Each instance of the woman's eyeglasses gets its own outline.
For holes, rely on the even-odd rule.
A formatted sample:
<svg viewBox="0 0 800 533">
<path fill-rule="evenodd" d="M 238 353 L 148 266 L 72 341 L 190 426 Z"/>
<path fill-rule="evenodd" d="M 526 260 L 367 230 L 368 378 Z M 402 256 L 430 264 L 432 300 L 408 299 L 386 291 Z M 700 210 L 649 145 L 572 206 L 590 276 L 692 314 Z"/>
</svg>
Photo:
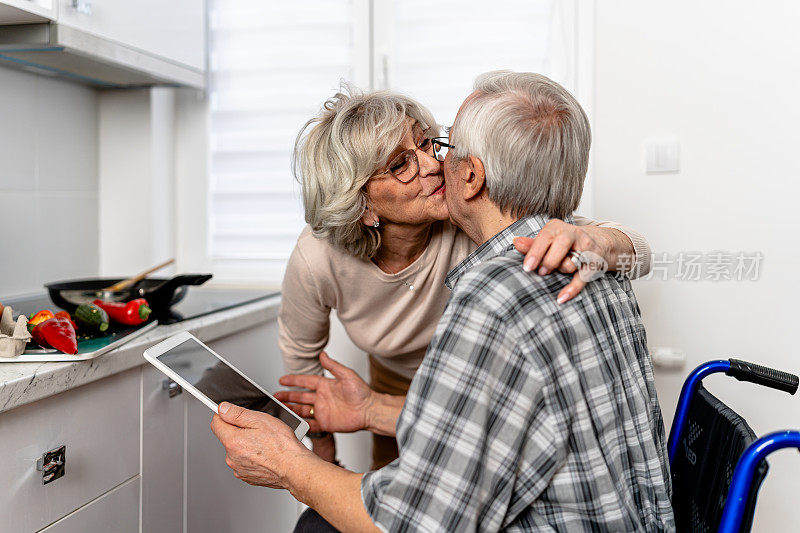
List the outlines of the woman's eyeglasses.
<svg viewBox="0 0 800 533">
<path fill-rule="evenodd" d="M 415 142 L 418 148 L 406 150 L 400 153 L 383 169 L 373 174 L 373 176 L 388 173 L 402 183 L 409 183 L 419 175 L 419 161 L 416 151 L 420 150 L 433 157 L 439 162 L 443 162 L 448 149 L 454 147 L 447 143 L 448 137 L 442 137 L 430 138 L 426 136 L 427 130 L 420 131 Z"/>
<path fill-rule="evenodd" d="M 419 172 L 419 161 L 416 152 L 420 150 L 431 156 L 434 156 L 432 140 L 423 134 L 420 139 L 416 142 L 417 148 L 413 150 L 409 149 L 402 152 L 395 157 L 384 170 L 376 174 L 389 173 L 400 182 L 404 183 L 408 183 L 418 176 Z"/>
</svg>

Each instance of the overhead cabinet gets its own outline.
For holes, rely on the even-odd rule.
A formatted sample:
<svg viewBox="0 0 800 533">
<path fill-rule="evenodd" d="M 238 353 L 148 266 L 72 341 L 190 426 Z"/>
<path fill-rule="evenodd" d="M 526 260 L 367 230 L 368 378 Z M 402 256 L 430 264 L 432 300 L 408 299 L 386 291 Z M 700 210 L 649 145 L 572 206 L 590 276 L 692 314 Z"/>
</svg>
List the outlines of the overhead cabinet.
<svg viewBox="0 0 800 533">
<path fill-rule="evenodd" d="M 0 24 L 25 24 L 50 21 L 56 18 L 56 0 L 2 0 L 0 3 Z"/>
<path fill-rule="evenodd" d="M 150 0 L 13 0 L 0 0 L 0 65 L 16 67 L 56 75 L 79 82 L 100 86 L 120 87 L 155 85 L 176 85 L 203 88 L 205 84 L 206 45 L 205 5 L 203 0 L 177 0 L 170 2 Z"/>
</svg>

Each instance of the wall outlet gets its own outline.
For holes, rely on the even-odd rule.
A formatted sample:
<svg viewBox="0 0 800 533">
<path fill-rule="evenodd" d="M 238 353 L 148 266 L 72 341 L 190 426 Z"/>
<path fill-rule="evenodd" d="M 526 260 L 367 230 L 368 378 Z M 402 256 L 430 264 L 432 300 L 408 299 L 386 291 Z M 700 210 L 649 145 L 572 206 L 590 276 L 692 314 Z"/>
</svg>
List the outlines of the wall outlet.
<svg viewBox="0 0 800 533">
<path fill-rule="evenodd" d="M 652 347 L 650 351 L 653 363 L 657 368 L 672 369 L 684 368 L 686 361 L 686 357 L 684 352 L 680 349 L 669 347 Z"/>
<path fill-rule="evenodd" d="M 676 138 L 653 138 L 645 141 L 644 145 L 645 151 L 645 172 L 648 174 L 678 173 L 680 168 L 680 156 L 679 143 Z"/>
</svg>

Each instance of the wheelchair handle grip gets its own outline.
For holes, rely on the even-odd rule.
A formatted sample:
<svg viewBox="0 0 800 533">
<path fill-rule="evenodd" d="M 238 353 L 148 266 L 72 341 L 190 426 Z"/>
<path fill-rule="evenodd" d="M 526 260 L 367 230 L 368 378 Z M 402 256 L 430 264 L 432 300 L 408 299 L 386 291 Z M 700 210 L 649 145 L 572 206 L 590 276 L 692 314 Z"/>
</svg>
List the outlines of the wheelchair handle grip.
<svg viewBox="0 0 800 533">
<path fill-rule="evenodd" d="M 740 381 L 747 381 L 786 392 L 792 395 L 794 395 L 798 389 L 799 379 L 796 375 L 744 361 L 735 359 L 729 359 L 730 367 L 726 374 L 735 378 Z"/>
</svg>

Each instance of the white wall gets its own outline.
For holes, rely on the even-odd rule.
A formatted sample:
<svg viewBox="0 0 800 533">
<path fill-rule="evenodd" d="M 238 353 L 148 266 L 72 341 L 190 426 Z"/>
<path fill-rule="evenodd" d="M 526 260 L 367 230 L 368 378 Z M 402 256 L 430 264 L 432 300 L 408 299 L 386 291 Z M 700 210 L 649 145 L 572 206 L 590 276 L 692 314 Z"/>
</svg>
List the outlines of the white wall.
<svg viewBox="0 0 800 533">
<path fill-rule="evenodd" d="M 102 276 L 130 276 L 175 256 L 175 104 L 174 89 L 163 88 L 102 91 L 99 96 L 99 179 L 100 271 Z M 157 275 L 168 276 L 171 269 L 163 269 Z"/>
<path fill-rule="evenodd" d="M 89 88 L 25 72 L 0 68 L 0 295 L 14 295 L 40 291 L 43 283 L 67 278 L 96 276 L 98 271 L 98 184 L 97 161 L 97 99 L 95 91 Z"/>
<path fill-rule="evenodd" d="M 760 280 L 753 282 L 642 281 L 635 285 L 647 327 L 650 346 L 672 346 L 687 352 L 687 367 L 677 372 L 659 371 L 656 379 L 668 429 L 680 386 L 689 370 L 705 360 L 735 356 L 800 374 L 800 357 L 794 335 L 800 289 L 795 281 L 800 261 L 798 242 L 800 181 L 797 168 L 800 78 L 796 64 L 800 55 L 800 36 L 795 25 L 800 18 L 800 6 L 789 1 L 764 3 L 709 1 L 640 2 L 633 0 L 597 1 L 594 127 L 595 215 L 601 219 L 621 220 L 645 233 L 656 251 L 675 253 L 682 251 L 761 251 L 764 255 Z M 785 428 L 800 428 L 800 398 L 722 377 L 707 379 L 707 387 L 745 416 L 758 434 Z M 788 530 L 799 520 L 800 458 L 795 451 L 783 451 L 771 460 L 772 468 L 761 492 L 754 531 Z M 670 134 L 680 139 L 681 171 L 676 175 L 645 175 L 643 169 L 643 140 Z"/>
<path fill-rule="evenodd" d="M 178 272 L 213 272 L 212 265 L 209 255 L 209 198 L 208 101 L 201 92 L 190 89 L 176 90 L 175 105 L 176 134 L 175 139 L 175 249 Z M 209 283 L 215 283 L 213 278 Z"/>
<path fill-rule="evenodd" d="M 12 69 L 0 68 L 0 297 L 41 291 L 43 283 L 64 279 L 110 275 L 131 275 L 175 255 L 175 160 L 175 127 L 174 90 L 161 88 L 119 91 L 99 91 L 74 83 Z M 169 268 L 159 274 L 169 275 Z"/>
</svg>

